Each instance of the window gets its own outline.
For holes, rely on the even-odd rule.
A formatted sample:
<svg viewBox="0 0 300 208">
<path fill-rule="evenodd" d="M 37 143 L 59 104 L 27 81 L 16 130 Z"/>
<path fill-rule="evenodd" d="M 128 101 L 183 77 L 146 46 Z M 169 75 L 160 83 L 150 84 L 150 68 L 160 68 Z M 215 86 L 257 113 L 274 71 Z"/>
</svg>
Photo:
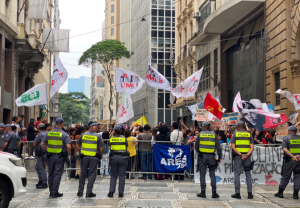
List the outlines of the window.
<svg viewBox="0 0 300 208">
<path fill-rule="evenodd" d="M 164 108 L 164 93 L 158 93 L 158 108 Z"/>
<path fill-rule="evenodd" d="M 114 36 L 114 28 L 111 28 L 111 36 Z"/>
<path fill-rule="evenodd" d="M 204 68 L 201 79 L 199 85 L 199 90 L 202 91 L 210 89 L 210 58 L 210 54 L 208 54 L 208 55 L 204 57 L 198 61 L 198 67 L 202 68 L 203 65 L 204 67 Z"/>
<path fill-rule="evenodd" d="M 186 67 L 184 70 L 184 79 L 187 79 L 188 75 L 188 71 Z"/>
<path fill-rule="evenodd" d="M 114 16 L 112 16 L 111 19 L 111 24 L 114 24 Z"/>
<path fill-rule="evenodd" d="M 216 48 L 214 51 L 214 86 L 217 86 L 218 84 L 218 53 Z"/>
<path fill-rule="evenodd" d="M 151 37 L 157 37 L 157 31 L 151 31 Z"/>
<path fill-rule="evenodd" d="M 275 90 L 281 89 L 280 88 L 280 72 L 278 72 L 274 74 L 275 76 Z M 276 105 L 280 105 L 280 94 L 276 94 Z"/>
<path fill-rule="evenodd" d="M 157 16 L 157 9 L 152 9 L 152 16 Z"/>
<path fill-rule="evenodd" d="M 114 5 L 111 5 L 111 12 L 114 12 Z"/>
<path fill-rule="evenodd" d="M 159 16 L 164 16 L 164 10 L 159 10 Z"/>
<path fill-rule="evenodd" d="M 190 39 L 193 35 L 193 23 L 191 21 L 190 26 Z"/>
<path fill-rule="evenodd" d="M 203 29 L 203 28 L 205 21 L 211 13 L 211 1 L 209 0 L 207 0 L 199 10 L 201 14 L 200 18 L 198 22 L 199 31 L 202 31 Z"/>
</svg>

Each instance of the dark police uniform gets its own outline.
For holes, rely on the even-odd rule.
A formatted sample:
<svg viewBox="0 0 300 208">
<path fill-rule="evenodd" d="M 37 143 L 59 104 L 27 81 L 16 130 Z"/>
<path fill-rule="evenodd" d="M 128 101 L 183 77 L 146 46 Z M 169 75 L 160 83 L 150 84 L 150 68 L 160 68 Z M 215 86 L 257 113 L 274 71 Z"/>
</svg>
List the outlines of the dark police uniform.
<svg viewBox="0 0 300 208">
<path fill-rule="evenodd" d="M 6 134 L 5 141 L 5 142 L 9 142 L 8 143 L 6 147 L 5 152 L 7 152 L 13 154 L 17 156 L 17 146 L 20 139 L 19 138 L 15 133 L 16 132 L 11 131 L 10 132 Z"/>
<path fill-rule="evenodd" d="M 197 137 L 195 144 L 195 149 L 198 154 L 198 165 L 200 173 L 201 194 L 198 194 L 199 197 L 201 197 L 205 198 L 207 196 L 205 195 L 206 185 L 205 177 L 207 170 L 208 167 L 209 169 L 209 176 L 210 176 L 213 195 L 213 198 L 217 198 L 219 196 L 215 195 L 214 197 L 214 192 L 216 195 L 216 181 L 215 170 L 217 166 L 217 162 L 215 156 L 215 150 L 217 150 L 218 158 L 219 159 L 223 158 L 222 157 L 222 149 L 216 135 L 213 131 L 207 130 L 205 130 L 200 132 L 200 133 Z"/>
<path fill-rule="evenodd" d="M 92 192 L 97 172 L 98 156 L 100 159 L 99 152 L 99 147 L 103 147 L 103 144 L 101 136 L 97 133 L 93 131 L 89 131 L 80 136 L 77 142 L 77 144 L 81 145 L 81 174 L 79 179 L 78 196 L 82 196 L 82 195 L 84 188 L 87 171 L 88 169 L 89 171 L 87 188 L 86 195 L 88 198 L 90 193 L 91 194 L 93 193 Z"/>
<path fill-rule="evenodd" d="M 42 143 L 43 141 L 47 146 L 48 169 L 49 174 L 48 179 L 48 183 L 49 187 L 50 195 L 54 196 L 54 195 L 58 194 L 58 191 L 61 179 L 64 169 L 64 157 L 67 157 L 67 153 L 66 144 L 70 144 L 71 142 L 69 138 L 68 134 L 61 129 L 55 127 L 52 131 L 48 132 L 47 136 L 42 139 Z"/>
<path fill-rule="evenodd" d="M 44 130 L 39 133 L 38 133 L 34 142 L 35 144 L 36 142 L 35 153 L 37 159 L 35 167 L 37 174 L 38 174 L 39 182 L 37 185 L 37 188 L 47 188 L 47 173 L 45 165 L 45 161 L 47 161 L 47 157 L 46 152 L 44 149 L 42 149 L 41 145 L 40 145 L 43 139 L 43 138 L 47 137 L 47 132 Z"/>
<path fill-rule="evenodd" d="M 234 180 L 235 188 L 235 193 L 239 195 L 240 195 L 240 176 L 242 169 L 242 165 L 244 168 L 246 179 L 248 195 L 250 192 L 252 196 L 252 182 L 250 166 L 251 166 L 251 162 L 250 155 L 246 160 L 242 160 L 242 156 L 238 155 L 233 150 L 233 160 L 234 172 L 235 182 Z M 250 144 L 254 144 L 254 141 L 250 133 L 244 130 L 239 130 L 232 135 L 231 142 L 233 144 L 235 144 L 235 148 L 242 154 L 247 154 L 250 150 Z"/>
<path fill-rule="evenodd" d="M 127 139 L 124 137 L 120 135 L 115 135 L 114 137 L 110 138 L 110 144 L 109 142 L 110 148 L 110 161 L 111 171 L 110 188 L 109 192 L 108 197 L 113 197 L 113 193 L 115 193 L 117 179 L 119 175 L 119 188 L 118 193 L 119 191 L 119 197 L 123 197 L 124 190 L 125 184 L 125 179 L 128 162 L 127 145 L 128 147 Z"/>
</svg>

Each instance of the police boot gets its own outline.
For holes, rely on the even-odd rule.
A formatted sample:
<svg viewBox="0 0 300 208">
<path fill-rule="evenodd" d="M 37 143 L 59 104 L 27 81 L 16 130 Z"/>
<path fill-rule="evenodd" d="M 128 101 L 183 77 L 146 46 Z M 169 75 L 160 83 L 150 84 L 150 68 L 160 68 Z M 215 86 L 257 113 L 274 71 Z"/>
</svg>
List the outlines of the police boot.
<svg viewBox="0 0 300 208">
<path fill-rule="evenodd" d="M 119 198 L 123 198 L 124 196 L 124 194 L 119 194 Z"/>
<path fill-rule="evenodd" d="M 113 192 L 109 192 L 108 197 L 112 198 L 114 193 Z"/>
<path fill-rule="evenodd" d="M 299 199 L 298 195 L 299 191 L 299 190 L 294 189 L 293 198 L 294 199 Z"/>
<path fill-rule="evenodd" d="M 206 196 L 205 191 L 201 191 L 201 193 L 197 194 L 197 197 L 206 198 Z"/>
<path fill-rule="evenodd" d="M 78 197 L 82 197 L 83 195 L 83 193 L 82 192 L 78 192 L 77 195 Z"/>
<path fill-rule="evenodd" d="M 86 198 L 91 198 L 96 197 L 96 194 L 95 194 L 91 192 L 92 193 L 87 193 L 86 196 Z"/>
<path fill-rule="evenodd" d="M 57 194 L 52 194 L 52 198 L 56 198 L 61 197 L 64 195 L 61 193 L 55 193 Z"/>
<path fill-rule="evenodd" d="M 42 184 L 42 181 L 39 181 L 36 185 L 36 187 Z"/>
<path fill-rule="evenodd" d="M 284 190 L 280 188 L 279 189 L 278 193 L 274 194 L 275 197 L 284 198 L 283 193 Z"/>
<path fill-rule="evenodd" d="M 217 191 L 212 191 L 212 198 L 219 198 L 219 195 L 215 192 Z"/>
<path fill-rule="evenodd" d="M 48 185 L 46 184 L 39 184 L 41 185 L 37 185 L 36 188 L 39 189 L 43 189 L 48 188 Z"/>
<path fill-rule="evenodd" d="M 240 199 L 241 199 L 240 193 L 236 193 L 230 196 L 233 198 Z"/>
<path fill-rule="evenodd" d="M 248 192 L 248 199 L 253 199 L 253 194 L 250 192 Z"/>
</svg>

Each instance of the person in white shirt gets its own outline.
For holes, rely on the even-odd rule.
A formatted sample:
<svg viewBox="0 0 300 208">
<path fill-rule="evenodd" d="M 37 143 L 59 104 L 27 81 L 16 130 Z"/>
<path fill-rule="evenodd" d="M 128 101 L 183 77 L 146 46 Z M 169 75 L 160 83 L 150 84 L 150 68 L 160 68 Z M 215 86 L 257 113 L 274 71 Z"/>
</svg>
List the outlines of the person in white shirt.
<svg viewBox="0 0 300 208">
<path fill-rule="evenodd" d="M 174 130 L 173 130 L 171 134 L 170 139 L 173 142 L 177 142 L 174 144 L 178 145 L 181 145 L 183 141 L 183 134 L 182 132 L 178 130 L 179 126 L 179 123 L 177 122 L 173 122 L 172 126 Z"/>
</svg>

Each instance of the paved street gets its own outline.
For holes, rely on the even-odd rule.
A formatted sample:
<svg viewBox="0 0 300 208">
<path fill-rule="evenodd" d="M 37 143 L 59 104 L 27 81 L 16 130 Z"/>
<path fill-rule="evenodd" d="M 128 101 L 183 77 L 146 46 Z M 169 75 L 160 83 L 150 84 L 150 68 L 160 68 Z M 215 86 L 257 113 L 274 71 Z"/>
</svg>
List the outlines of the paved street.
<svg viewBox="0 0 300 208">
<path fill-rule="evenodd" d="M 67 181 L 64 176 L 59 190 L 64 194 L 63 198 L 55 199 L 50 199 L 48 190 L 39 190 L 34 187 L 37 182 L 37 176 L 33 171 L 28 174 L 28 193 L 12 200 L 9 208 L 22 207 L 174 207 L 191 208 L 195 207 L 200 208 L 214 207 L 219 208 L 250 208 L 259 206 L 268 208 L 275 207 L 299 207 L 299 200 L 292 199 L 292 187 L 288 187 L 284 199 L 279 199 L 272 196 L 277 190 L 278 186 L 254 186 L 254 193 L 255 198 L 252 200 L 247 200 L 247 193 L 245 185 L 242 188 L 242 200 L 233 200 L 230 196 L 234 191 L 233 185 L 218 185 L 218 192 L 220 195 L 220 199 L 212 199 L 210 185 L 207 191 L 207 199 L 197 198 L 196 193 L 200 192 L 200 187 L 192 182 L 188 178 L 182 182 L 168 180 L 164 181 L 149 180 L 145 181 L 141 180 L 126 180 L 125 195 L 124 199 L 119 199 L 116 193 L 113 199 L 107 197 L 109 182 L 109 178 L 102 179 L 98 176 L 95 183 L 94 192 L 98 196 L 93 199 L 78 198 L 76 195 L 79 181 L 74 179 Z"/>
</svg>

